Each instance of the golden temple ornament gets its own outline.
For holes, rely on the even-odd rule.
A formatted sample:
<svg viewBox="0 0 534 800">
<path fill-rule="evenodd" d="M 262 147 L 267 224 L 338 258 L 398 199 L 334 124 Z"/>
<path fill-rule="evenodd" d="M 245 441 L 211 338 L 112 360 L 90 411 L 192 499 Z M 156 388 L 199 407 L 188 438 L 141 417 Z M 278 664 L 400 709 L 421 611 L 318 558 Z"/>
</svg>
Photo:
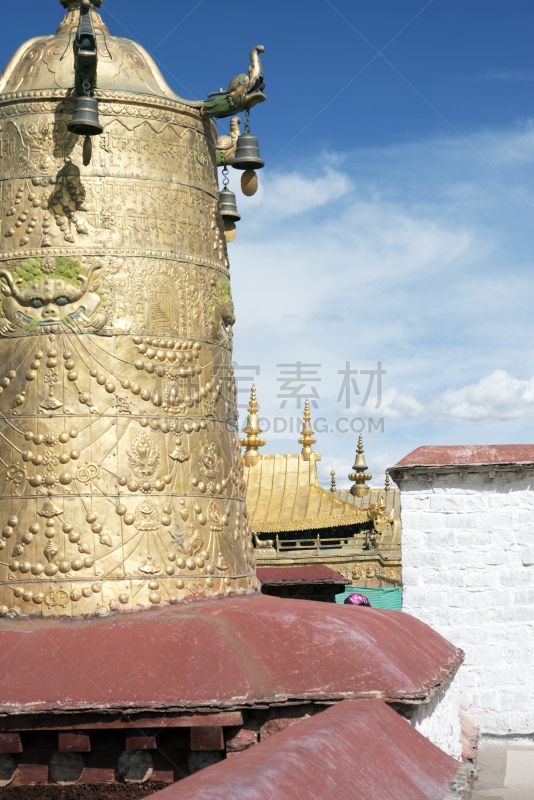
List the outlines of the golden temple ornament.
<svg viewBox="0 0 534 800">
<path fill-rule="evenodd" d="M 309 408 L 309 401 L 306 399 L 303 420 L 303 427 L 301 433 L 301 438 L 298 439 L 298 443 L 303 445 L 301 453 L 302 459 L 305 461 L 310 461 L 313 451 L 311 445 L 315 444 L 316 440 L 313 436 L 313 429 L 311 423 L 311 418 Z"/>
<path fill-rule="evenodd" d="M 260 457 L 258 448 L 266 445 L 266 440 L 259 437 L 263 430 L 259 427 L 258 406 L 256 396 L 256 389 L 254 385 L 251 390 L 251 394 L 246 425 L 243 430 L 248 435 L 240 440 L 240 444 L 246 448 L 243 458 L 243 462 L 246 467 L 254 466 L 259 461 Z"/>
<path fill-rule="evenodd" d="M 365 461 L 362 436 L 360 434 L 358 442 L 356 459 L 353 468 L 354 472 L 349 474 L 348 479 L 355 482 L 350 489 L 351 494 L 361 498 L 366 496 L 370 491 L 368 486 L 366 486 L 366 481 L 370 481 L 372 478 L 372 474 L 366 473 L 367 467 Z"/>
<path fill-rule="evenodd" d="M 335 476 L 336 474 L 334 470 L 332 470 L 330 474 L 331 476 L 331 483 L 330 492 L 334 494 L 337 490 L 336 484 L 336 480 Z"/>
<path fill-rule="evenodd" d="M 232 368 L 232 327 L 235 321 L 224 227 L 218 202 L 216 127 L 214 119 L 245 111 L 265 99 L 263 74 L 256 47 L 251 68 L 214 99 L 186 101 L 171 91 L 147 50 L 132 41 L 110 35 L 97 11 L 103 0 L 59 0 L 67 12 L 55 35 L 35 38 L 20 47 L 0 76 L 0 115 L 2 119 L 0 313 L 0 615 L 90 617 L 196 599 L 259 592 L 251 530 L 245 507 L 245 485 L 236 424 L 235 385 Z M 71 124 L 80 94 L 79 75 L 92 52 L 79 35 L 93 35 L 98 69 L 85 76 L 84 98 L 92 98 L 103 133 L 93 136 L 89 163 L 86 140 Z"/>
</svg>

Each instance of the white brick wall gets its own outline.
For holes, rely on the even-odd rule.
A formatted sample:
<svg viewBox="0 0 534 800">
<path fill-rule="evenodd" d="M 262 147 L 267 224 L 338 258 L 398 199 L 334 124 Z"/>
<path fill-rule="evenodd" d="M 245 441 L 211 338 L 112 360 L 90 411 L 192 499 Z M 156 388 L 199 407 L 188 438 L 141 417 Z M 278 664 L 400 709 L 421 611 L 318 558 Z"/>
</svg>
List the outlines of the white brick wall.
<svg viewBox="0 0 534 800">
<path fill-rule="evenodd" d="M 411 720 L 412 726 L 434 744 L 450 755 L 459 760 L 462 754 L 461 735 L 461 727 L 459 713 L 460 694 L 459 687 L 459 672 L 446 685 L 437 692 L 429 703 L 418 706 Z"/>
<path fill-rule="evenodd" d="M 516 733 L 534 733 L 534 507 L 534 472 L 496 466 L 496 478 L 490 479 L 487 470 L 469 472 L 466 480 L 460 480 L 458 472 L 438 476 L 430 483 L 425 474 L 411 475 L 401 482 L 402 552 L 403 574 L 403 610 L 426 622 L 466 653 L 466 660 L 460 671 L 461 706 L 482 732 L 499 734 Z"/>
</svg>

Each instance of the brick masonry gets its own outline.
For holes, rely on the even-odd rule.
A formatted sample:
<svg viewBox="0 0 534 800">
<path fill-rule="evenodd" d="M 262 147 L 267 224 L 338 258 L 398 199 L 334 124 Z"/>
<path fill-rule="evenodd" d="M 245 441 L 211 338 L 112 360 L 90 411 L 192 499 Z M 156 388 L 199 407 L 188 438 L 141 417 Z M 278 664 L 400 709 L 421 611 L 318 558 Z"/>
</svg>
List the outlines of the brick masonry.
<svg viewBox="0 0 534 800">
<path fill-rule="evenodd" d="M 403 592 L 403 610 L 426 622 L 466 653 L 465 663 L 459 671 L 461 706 L 482 732 L 501 734 L 534 732 L 534 471 L 530 468 L 495 465 L 491 468 L 478 466 L 465 467 L 461 472 L 453 468 L 391 470 L 401 489 Z"/>
</svg>

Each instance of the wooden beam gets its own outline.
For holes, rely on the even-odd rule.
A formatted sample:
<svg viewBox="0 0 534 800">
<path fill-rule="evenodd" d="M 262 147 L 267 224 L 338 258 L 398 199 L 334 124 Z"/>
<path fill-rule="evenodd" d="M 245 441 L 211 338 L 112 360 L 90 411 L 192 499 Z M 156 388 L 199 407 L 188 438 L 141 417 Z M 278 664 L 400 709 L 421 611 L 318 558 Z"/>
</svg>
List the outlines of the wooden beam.
<svg viewBox="0 0 534 800">
<path fill-rule="evenodd" d="M 19 715 L 0 718 L 0 732 L 41 731 L 61 731 L 133 728 L 192 727 L 218 726 L 227 727 L 239 726 L 243 724 L 242 711 L 230 711 L 214 713 L 182 713 L 170 712 L 166 713 L 118 714 L 62 714 L 46 716 Z"/>
<path fill-rule="evenodd" d="M 191 751 L 219 751 L 224 750 L 225 745 L 224 743 L 223 728 L 216 726 L 197 727 L 191 728 Z"/>
<path fill-rule="evenodd" d="M 36 784 L 40 785 L 48 783 L 48 765 L 54 751 L 42 749 L 25 750 L 18 758 L 18 764 L 16 772 L 10 787 L 32 784 Z"/>
<path fill-rule="evenodd" d="M 11 754 L 22 753 L 24 748 L 22 742 L 21 737 L 19 733 L 0 733 L 0 753 L 5 754 Z"/>
<path fill-rule="evenodd" d="M 91 752 L 91 742 L 89 733 L 77 731 L 71 731 L 69 732 L 59 732 L 58 737 L 58 750 L 61 752 Z"/>
</svg>

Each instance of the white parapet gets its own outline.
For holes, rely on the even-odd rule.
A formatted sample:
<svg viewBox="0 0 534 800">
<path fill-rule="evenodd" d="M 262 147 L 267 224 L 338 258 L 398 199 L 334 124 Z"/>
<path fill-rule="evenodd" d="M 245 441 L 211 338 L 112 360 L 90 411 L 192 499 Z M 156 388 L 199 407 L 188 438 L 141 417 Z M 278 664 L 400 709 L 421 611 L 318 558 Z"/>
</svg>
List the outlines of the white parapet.
<svg viewBox="0 0 534 800">
<path fill-rule="evenodd" d="M 461 707 L 481 732 L 504 735 L 534 733 L 534 446 L 497 446 L 492 448 L 420 448 L 393 468 L 391 474 L 401 487 L 403 610 L 426 622 L 465 652 L 465 662 L 458 675 Z M 423 710 L 420 725 L 426 724 Z M 463 459 L 459 450 L 469 451 Z M 432 713 L 427 723 L 433 726 Z M 489 455 L 478 451 L 492 451 Z"/>
<path fill-rule="evenodd" d="M 447 684 L 437 691 L 429 702 L 418 706 L 410 720 L 413 727 L 438 747 L 451 756 L 460 760 L 462 754 L 460 712 L 459 673 L 457 673 Z"/>
</svg>

